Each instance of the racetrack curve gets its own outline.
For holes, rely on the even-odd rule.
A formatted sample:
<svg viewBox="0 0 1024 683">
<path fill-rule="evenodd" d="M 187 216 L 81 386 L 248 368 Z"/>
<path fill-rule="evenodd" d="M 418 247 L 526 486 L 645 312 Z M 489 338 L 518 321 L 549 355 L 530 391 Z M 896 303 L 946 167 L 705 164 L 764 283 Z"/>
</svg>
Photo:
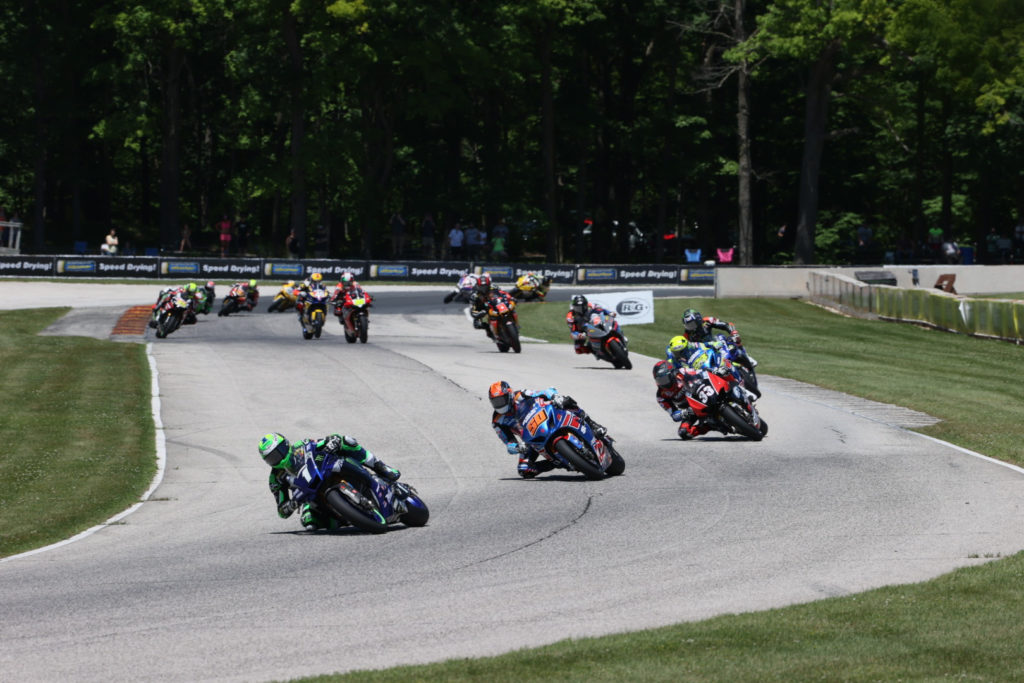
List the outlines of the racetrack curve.
<svg viewBox="0 0 1024 683">
<path fill-rule="evenodd" d="M 493 654 L 557 640 L 643 628 L 848 594 L 882 585 L 917 581 L 1024 548 L 1024 529 L 1015 523 L 1024 502 L 1024 473 L 910 433 L 897 425 L 921 417 L 764 375 L 760 409 L 772 428 L 760 444 L 712 435 L 687 444 L 675 438 L 674 425 L 655 403 L 650 360 L 634 355 L 634 371 L 616 371 L 561 344 L 526 343 L 522 354 L 501 354 L 451 305 L 422 305 L 422 287 L 408 310 L 400 290 L 381 290 L 366 345 L 345 343 L 333 315 L 321 340 L 302 341 L 294 314 L 246 313 L 223 318 L 210 315 L 154 344 L 167 442 L 167 470 L 154 495 L 133 514 L 75 543 L 0 563 L 0 680 L 256 681 Z M 266 484 L 268 471 L 255 450 L 260 435 L 273 429 L 294 437 L 341 431 L 355 436 L 417 487 L 431 510 L 430 525 L 376 536 L 352 531 L 304 533 L 296 518 L 279 520 Z M 596 483 L 556 473 L 525 481 L 490 429 L 486 387 L 498 378 L 537 389 L 552 385 L 572 396 L 614 435 L 627 464 L 624 476 Z M 158 289 L 150 287 L 130 303 L 149 304 Z"/>
</svg>

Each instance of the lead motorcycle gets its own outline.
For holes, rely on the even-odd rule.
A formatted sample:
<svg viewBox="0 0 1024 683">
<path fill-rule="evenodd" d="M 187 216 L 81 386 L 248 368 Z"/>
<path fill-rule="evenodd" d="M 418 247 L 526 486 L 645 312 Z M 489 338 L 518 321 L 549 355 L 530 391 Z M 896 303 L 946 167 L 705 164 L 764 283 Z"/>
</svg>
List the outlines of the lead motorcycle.
<svg viewBox="0 0 1024 683">
<path fill-rule="evenodd" d="M 156 338 L 165 338 L 179 328 L 183 322 L 191 304 L 180 291 L 166 298 L 157 315 L 156 324 Z"/>
<path fill-rule="evenodd" d="M 345 526 L 350 525 L 364 531 L 375 533 L 385 533 L 390 525 L 401 523 L 409 527 L 421 527 L 427 524 L 430 512 L 414 487 L 402 482 L 390 483 L 376 476 L 354 460 L 329 453 L 317 455 L 315 445 L 307 442 L 304 446 L 301 467 L 296 475 L 289 477 L 293 499 L 298 503 L 309 503 L 317 510 L 329 515 Z"/>
<path fill-rule="evenodd" d="M 622 474 L 625 468 L 624 460 L 614 447 L 612 438 L 608 435 L 598 439 L 593 430 L 581 416 L 570 411 L 558 408 L 555 404 L 542 398 L 536 398 L 522 421 L 523 427 L 521 437 L 526 445 L 553 462 L 557 467 L 582 473 L 587 479 L 597 480 Z"/>
<path fill-rule="evenodd" d="M 515 310 L 516 302 L 506 293 L 500 290 L 492 290 L 487 301 L 488 325 L 491 337 L 495 342 L 500 352 L 505 353 L 511 348 L 515 353 L 520 353 L 522 349 L 519 332 L 518 316 Z"/>
<path fill-rule="evenodd" d="M 628 357 L 628 340 L 622 333 L 618 322 L 616 318 L 604 312 L 593 311 L 584 325 L 584 330 L 587 335 L 590 349 L 595 358 L 612 363 L 616 368 L 632 369 L 632 364 Z"/>
<path fill-rule="evenodd" d="M 326 289 L 321 286 L 302 293 L 299 297 L 302 307 L 300 321 L 302 328 L 302 335 L 305 340 L 315 338 L 320 339 L 326 318 L 329 295 Z"/>
<path fill-rule="evenodd" d="M 709 428 L 727 435 L 735 433 L 758 442 L 768 433 L 768 424 L 760 416 L 754 404 L 755 396 L 743 387 L 742 383 L 738 380 L 731 362 L 726 358 L 722 358 L 720 363 L 715 369 L 701 369 L 699 381 L 687 396 L 687 404 Z"/>
<path fill-rule="evenodd" d="M 372 305 L 372 297 L 360 287 L 356 287 L 352 291 L 338 294 L 334 301 L 334 312 L 343 328 L 346 341 L 354 344 L 358 338 L 359 343 L 366 343 L 368 337 L 369 309 Z M 346 307 L 352 309 L 350 313 L 353 330 L 349 331 L 345 326 L 344 317 L 344 311 Z"/>
</svg>

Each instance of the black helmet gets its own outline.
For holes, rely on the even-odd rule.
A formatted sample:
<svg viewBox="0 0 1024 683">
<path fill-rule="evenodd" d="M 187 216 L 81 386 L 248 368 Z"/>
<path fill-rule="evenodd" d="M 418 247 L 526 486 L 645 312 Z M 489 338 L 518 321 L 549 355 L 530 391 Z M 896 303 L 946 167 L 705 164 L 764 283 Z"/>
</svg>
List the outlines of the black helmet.
<svg viewBox="0 0 1024 683">
<path fill-rule="evenodd" d="M 675 371 L 672 365 L 666 360 L 662 360 L 655 364 L 653 368 L 653 376 L 656 383 L 659 387 L 664 388 L 671 386 L 675 380 Z"/>
<path fill-rule="evenodd" d="M 576 314 L 583 315 L 587 312 L 588 304 L 587 298 L 584 295 L 578 294 L 572 297 L 571 304 L 571 311 Z"/>
<path fill-rule="evenodd" d="M 689 308 L 682 314 L 682 321 L 687 332 L 695 332 L 699 327 L 703 321 L 703 317 L 700 312 L 693 308 Z"/>
</svg>

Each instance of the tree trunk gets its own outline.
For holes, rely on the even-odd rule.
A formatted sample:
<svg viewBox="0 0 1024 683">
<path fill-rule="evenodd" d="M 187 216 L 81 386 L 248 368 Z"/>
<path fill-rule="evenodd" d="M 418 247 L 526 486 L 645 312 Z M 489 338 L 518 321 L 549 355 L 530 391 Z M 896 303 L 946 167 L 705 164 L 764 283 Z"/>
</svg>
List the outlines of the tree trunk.
<svg viewBox="0 0 1024 683">
<path fill-rule="evenodd" d="M 749 64 L 745 60 L 738 65 L 737 135 L 738 139 L 738 206 L 739 264 L 744 265 L 753 265 L 753 236 L 751 186 L 752 168 L 751 142 L 749 133 L 750 117 L 749 97 L 750 93 L 749 72 Z M 736 44 L 742 44 L 746 38 L 746 32 L 744 24 L 745 12 L 745 0 L 735 0 L 734 37 Z"/>
<path fill-rule="evenodd" d="M 184 49 L 172 43 L 166 50 L 163 84 L 163 133 L 161 157 L 160 183 L 159 246 L 173 250 L 178 243 L 180 232 L 179 199 L 180 189 L 180 156 L 181 134 L 180 78 L 184 61 Z"/>
<path fill-rule="evenodd" d="M 284 21 L 284 36 L 288 51 L 291 76 L 291 143 L 290 147 L 291 169 L 291 208 L 290 225 L 300 246 L 299 257 L 305 257 L 307 248 L 306 221 L 306 208 L 307 202 L 305 168 L 303 153 L 305 112 L 302 99 L 304 77 L 303 56 L 299 38 L 296 18 L 289 7 L 286 11 Z"/>
<path fill-rule="evenodd" d="M 812 68 L 808 84 L 805 112 L 805 136 L 800 181 L 798 217 L 794 262 L 798 265 L 808 265 L 814 263 L 815 255 L 814 241 L 819 198 L 819 177 L 826 129 L 828 105 L 834 71 L 834 59 L 838 46 L 834 43 L 824 50 Z"/>
<path fill-rule="evenodd" d="M 544 206 L 548 224 L 547 229 L 547 258 L 550 263 L 559 262 L 559 249 L 555 171 L 554 101 L 553 97 L 551 52 L 553 36 L 551 26 L 546 26 L 541 40 L 542 78 L 541 82 L 542 96 L 542 142 L 543 146 L 542 161 L 543 165 L 542 174 L 544 186 Z"/>
</svg>

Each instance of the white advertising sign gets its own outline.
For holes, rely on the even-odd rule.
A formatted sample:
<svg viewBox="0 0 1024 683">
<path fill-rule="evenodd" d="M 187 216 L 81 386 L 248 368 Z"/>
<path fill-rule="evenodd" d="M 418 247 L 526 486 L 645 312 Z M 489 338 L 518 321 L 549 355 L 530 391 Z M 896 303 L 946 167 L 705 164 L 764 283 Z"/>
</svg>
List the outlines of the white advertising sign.
<svg viewBox="0 0 1024 683">
<path fill-rule="evenodd" d="M 602 292 L 585 295 L 590 303 L 616 313 L 618 322 L 622 325 L 655 323 L 653 290 L 631 290 L 620 292 Z"/>
</svg>

